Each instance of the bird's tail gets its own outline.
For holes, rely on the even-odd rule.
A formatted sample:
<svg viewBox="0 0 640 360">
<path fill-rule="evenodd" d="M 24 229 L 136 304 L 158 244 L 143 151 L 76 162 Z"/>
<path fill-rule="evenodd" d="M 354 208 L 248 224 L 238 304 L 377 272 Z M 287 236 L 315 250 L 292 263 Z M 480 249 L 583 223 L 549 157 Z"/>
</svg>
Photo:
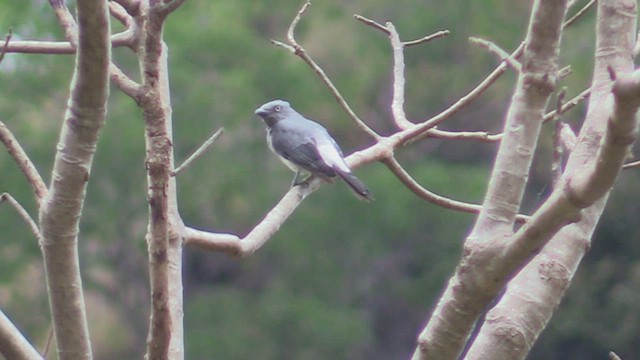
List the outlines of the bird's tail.
<svg viewBox="0 0 640 360">
<path fill-rule="evenodd" d="M 371 193 L 364 183 L 362 182 L 355 176 L 352 173 L 339 170 L 335 170 L 336 172 L 345 182 L 353 191 L 356 196 L 361 200 L 369 202 L 374 200 L 374 199 Z"/>
</svg>

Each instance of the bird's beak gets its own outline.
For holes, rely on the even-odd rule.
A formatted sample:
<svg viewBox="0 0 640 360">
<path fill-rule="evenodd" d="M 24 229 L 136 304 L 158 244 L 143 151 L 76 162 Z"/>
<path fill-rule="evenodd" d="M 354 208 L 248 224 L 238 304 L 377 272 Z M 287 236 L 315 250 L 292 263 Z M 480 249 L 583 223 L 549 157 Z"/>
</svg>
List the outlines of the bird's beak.
<svg viewBox="0 0 640 360">
<path fill-rule="evenodd" d="M 256 110 L 255 109 L 255 114 L 261 117 L 263 117 L 267 115 L 269 113 L 262 107 L 261 107 Z"/>
</svg>

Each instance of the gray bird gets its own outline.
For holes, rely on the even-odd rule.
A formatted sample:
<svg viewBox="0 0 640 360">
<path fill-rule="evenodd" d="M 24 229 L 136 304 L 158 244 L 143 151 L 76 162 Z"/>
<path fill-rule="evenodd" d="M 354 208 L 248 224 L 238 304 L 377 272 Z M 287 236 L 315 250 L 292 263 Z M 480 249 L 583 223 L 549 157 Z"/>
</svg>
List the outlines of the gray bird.
<svg viewBox="0 0 640 360">
<path fill-rule="evenodd" d="M 341 149 L 323 126 L 306 118 L 294 110 L 287 101 L 280 100 L 274 100 L 263 105 L 256 110 L 255 114 L 261 117 L 267 126 L 267 142 L 269 147 L 281 160 L 284 164 L 296 173 L 292 186 L 299 185 L 305 181 L 300 179 L 303 170 L 330 182 L 338 175 L 351 188 L 358 198 L 367 201 L 373 200 L 371 193 L 363 183 L 352 174 L 351 170 L 344 160 Z"/>
</svg>

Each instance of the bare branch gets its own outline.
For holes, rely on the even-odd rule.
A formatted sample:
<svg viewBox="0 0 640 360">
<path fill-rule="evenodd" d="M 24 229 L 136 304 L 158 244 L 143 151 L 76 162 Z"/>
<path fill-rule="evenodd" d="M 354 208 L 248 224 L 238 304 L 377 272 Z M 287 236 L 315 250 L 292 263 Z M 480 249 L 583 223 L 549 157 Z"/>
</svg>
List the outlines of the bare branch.
<svg viewBox="0 0 640 360">
<path fill-rule="evenodd" d="M 33 163 L 14 136 L 2 121 L 0 121 L 0 140 L 7 149 L 9 153 L 17 164 L 32 188 L 39 208 L 41 201 L 47 193 L 47 188 L 42 178 Z"/>
<path fill-rule="evenodd" d="M 640 70 L 630 75 L 619 75 L 613 85 L 612 90 L 615 102 L 613 116 L 608 120 L 606 135 L 594 161 L 588 171 L 584 171 L 583 175 L 571 177 L 568 181 L 569 199 L 577 205 L 585 204 L 590 205 L 609 191 L 622 167 L 625 159 L 638 135 L 638 126 L 636 116 L 640 103 Z"/>
<path fill-rule="evenodd" d="M 6 47 L 6 52 L 11 53 L 45 54 L 55 55 L 76 54 L 76 48 L 74 44 L 67 41 L 13 41 Z M 111 36 L 112 47 L 133 47 L 135 42 L 134 32 L 129 29 Z"/>
<path fill-rule="evenodd" d="M 359 21 L 360 21 L 366 25 L 370 26 L 383 32 L 388 35 L 390 35 L 390 32 L 388 28 L 372 20 L 360 15 L 356 14 L 354 14 L 354 18 Z"/>
<path fill-rule="evenodd" d="M 191 164 L 195 160 L 201 156 L 217 139 L 224 132 L 224 128 L 221 128 L 217 131 L 208 139 L 188 158 L 178 167 L 169 173 L 172 176 L 176 176 Z"/>
<path fill-rule="evenodd" d="M 487 318 L 501 318 L 513 314 L 513 309 L 518 309 L 518 316 L 510 318 L 510 334 L 515 334 L 523 346 L 515 348 L 504 338 L 504 323 L 498 322 L 485 323 L 471 348 L 470 357 L 481 356 L 491 349 L 493 359 L 523 359 L 550 319 L 566 291 L 570 281 L 591 243 L 591 237 L 605 206 L 609 190 L 606 184 L 611 184 L 618 173 L 632 137 L 636 130 L 638 120 L 630 114 L 637 111 L 637 96 L 631 84 L 638 79 L 638 74 L 628 77 L 634 67 L 631 52 L 635 41 L 636 13 L 628 10 L 636 7 L 636 1 L 599 0 L 598 9 L 595 67 L 588 110 L 580 132 L 580 139 L 568 159 L 564 176 L 566 181 L 564 186 L 559 186 L 526 225 L 529 229 L 521 228 L 511 241 L 515 244 L 541 241 L 532 248 L 540 252 L 510 281 L 510 285 L 498 305 L 487 314 Z M 612 86 L 607 69 L 610 65 L 615 69 L 621 82 L 614 86 L 618 95 L 611 96 Z M 581 219 L 576 223 L 564 227 L 545 243 L 559 225 L 552 222 L 570 220 L 571 214 Z M 583 197 L 587 189 L 582 186 L 593 186 L 593 193 Z M 628 102 L 619 100 L 630 95 L 636 99 Z M 505 251 L 505 256 L 514 256 L 514 251 Z M 595 174 L 595 171 L 612 171 L 607 174 Z M 598 196 L 602 197 L 592 205 L 588 204 Z M 612 116 L 612 97 L 614 105 L 616 115 Z M 608 163 L 597 165 L 597 161 Z M 575 211 L 583 206 L 589 207 Z"/>
<path fill-rule="evenodd" d="M 561 120 L 563 100 L 566 94 L 566 89 L 562 89 L 557 98 L 556 115 L 554 118 L 555 123 L 553 137 L 553 158 L 551 167 L 552 175 L 552 183 L 554 188 L 556 188 L 561 180 L 563 168 L 562 165 L 563 156 L 562 135 L 563 124 Z"/>
<path fill-rule="evenodd" d="M 495 54 L 499 57 L 501 61 L 504 61 L 515 70 L 520 73 L 522 67 L 520 63 L 514 59 L 511 55 L 492 42 L 480 38 L 474 37 L 470 37 L 469 40 L 472 44 L 478 45 L 486 49 Z"/>
<path fill-rule="evenodd" d="M 624 164 L 623 169 L 628 169 L 633 168 L 640 167 L 640 160 L 636 161 L 635 161 Z"/>
<path fill-rule="evenodd" d="M 14 41 L 8 46 L 6 52 L 11 53 L 43 54 L 59 55 L 58 54 L 75 54 L 75 49 L 69 42 L 63 41 Z"/>
<path fill-rule="evenodd" d="M 482 142 L 490 143 L 494 143 L 500 141 L 502 137 L 502 133 L 496 134 L 489 134 L 488 132 L 480 131 L 475 132 L 471 131 L 448 131 L 440 130 L 436 128 L 432 128 L 426 132 L 426 136 L 434 138 L 452 140 L 478 140 Z"/>
<path fill-rule="evenodd" d="M 387 22 L 386 26 L 389 31 L 389 36 L 393 52 L 393 57 L 394 61 L 393 68 L 393 97 L 391 105 L 392 113 L 394 121 L 400 129 L 405 129 L 413 125 L 406 117 L 404 109 L 405 98 L 404 94 L 405 88 L 405 78 L 404 73 L 405 67 L 403 50 L 404 52 L 404 46 L 395 27 L 391 22 Z"/>
<path fill-rule="evenodd" d="M 297 42 L 295 39 L 294 34 L 295 28 L 302 16 L 309 6 L 311 2 L 306 2 L 296 15 L 291 24 L 287 33 L 288 44 L 273 40 L 270 41 L 276 45 L 284 48 L 296 55 L 306 62 L 321 79 L 328 88 L 343 110 L 349 115 L 359 128 L 374 139 L 378 139 L 381 137 L 359 118 L 344 99 L 338 90 L 324 72 L 324 70 L 318 65 L 315 62 Z"/>
<path fill-rule="evenodd" d="M 232 256 L 242 256 L 242 248 L 240 242 L 241 240 L 238 236 L 230 234 L 222 234 L 209 232 L 186 227 L 183 235 L 185 239 L 185 245 L 199 248 L 205 250 L 224 252 Z"/>
<path fill-rule="evenodd" d="M 610 351 L 608 355 L 609 355 L 610 360 L 622 360 L 615 352 L 611 351 Z"/>
<path fill-rule="evenodd" d="M 122 5 L 114 1 L 109 1 L 108 5 L 109 5 L 110 14 L 119 21 L 126 27 L 129 28 L 133 26 L 134 22 L 132 17 Z"/>
<path fill-rule="evenodd" d="M 139 14 L 140 8 L 140 0 L 110 0 L 119 4 L 132 16 L 136 16 Z"/>
<path fill-rule="evenodd" d="M 421 198 L 436 205 L 452 210 L 476 214 L 480 212 L 481 206 L 476 204 L 467 203 L 447 198 L 429 191 L 412 178 L 410 174 L 402 167 L 393 156 L 382 161 L 389 169 L 408 189 Z M 523 215 L 518 215 L 518 221 L 525 223 L 529 216 Z"/>
<path fill-rule="evenodd" d="M 0 354 L 2 354 L 4 358 L 9 359 L 36 360 L 42 360 L 43 358 L 15 326 L 7 316 L 0 309 Z"/>
<path fill-rule="evenodd" d="M 502 139 L 483 206 L 473 230 L 465 242 L 464 257 L 434 311 L 428 324 L 420 334 L 413 360 L 423 360 L 436 358 L 445 360 L 457 358 L 481 311 L 498 293 L 514 270 L 526 258 L 522 256 L 514 259 L 502 255 L 505 247 L 511 247 L 509 240 L 520 205 L 542 121 L 543 111 L 554 88 L 558 65 L 558 50 L 563 20 L 567 9 L 567 1 L 547 0 L 538 0 L 534 3 L 526 38 L 523 62 L 523 69 L 519 74 L 517 85 L 506 120 L 504 135 Z M 527 227 L 532 222 L 533 216 L 523 227 Z"/>
<path fill-rule="evenodd" d="M 450 34 L 450 30 L 442 30 L 437 32 L 412 41 L 406 41 L 402 43 L 405 47 L 409 47 L 419 45 L 423 43 L 428 42 L 435 39 L 447 36 Z"/>
<path fill-rule="evenodd" d="M 132 98 L 137 101 L 140 95 L 141 89 L 141 85 L 136 82 L 129 77 L 117 66 L 112 62 L 111 63 L 109 68 L 110 70 L 110 78 L 113 83 L 121 90 Z"/>
<path fill-rule="evenodd" d="M 567 102 L 563 104 L 562 108 L 560 109 L 560 113 L 564 113 L 573 108 L 585 100 L 590 96 L 591 90 L 592 89 L 588 88 Z M 543 118 L 543 122 L 552 121 L 555 117 L 558 110 L 556 109 L 545 114 Z"/>
<path fill-rule="evenodd" d="M 586 5 L 573 15 L 570 19 L 566 20 L 563 26 L 566 28 L 572 25 L 588 11 L 596 2 L 596 0 L 590 0 Z"/>
<path fill-rule="evenodd" d="M 6 201 L 15 209 L 18 214 L 29 227 L 31 231 L 37 239 L 40 239 L 40 231 L 37 225 L 33 219 L 20 203 L 8 193 L 4 193 L 0 194 L 0 203 Z"/>
<path fill-rule="evenodd" d="M 485 79 L 466 95 L 461 98 L 445 110 L 424 122 L 416 125 L 397 134 L 400 137 L 403 144 L 408 144 L 414 141 L 421 139 L 422 135 L 426 136 L 426 132 L 449 118 L 476 99 L 485 91 L 502 75 L 506 72 L 507 66 L 504 61 L 494 69 Z M 512 54 L 512 58 L 518 58 L 524 49 L 524 42 Z"/>
<path fill-rule="evenodd" d="M 0 52 L 0 64 L 4 58 L 5 54 L 7 51 L 8 45 L 12 37 L 12 31 L 10 28 L 9 31 L 6 36 L 4 44 Z"/>
<path fill-rule="evenodd" d="M 73 48 L 77 47 L 78 37 L 78 32 L 76 23 L 74 17 L 70 12 L 66 6 L 64 0 L 49 0 L 49 2 L 52 7 L 57 18 L 59 23 L 63 29 L 67 41 L 70 42 Z"/>
<path fill-rule="evenodd" d="M 110 40 L 109 15 L 106 0 L 77 0 L 78 29 L 62 0 L 50 0 L 70 42 L 77 45 L 76 61 L 69 99 L 53 167 L 51 187 L 40 208 L 41 247 L 43 253 L 48 290 L 58 354 L 60 358 L 91 359 L 92 353 L 83 294 L 78 255 L 78 238 L 79 224 L 92 162 L 100 129 L 104 125 L 109 88 Z"/>
</svg>

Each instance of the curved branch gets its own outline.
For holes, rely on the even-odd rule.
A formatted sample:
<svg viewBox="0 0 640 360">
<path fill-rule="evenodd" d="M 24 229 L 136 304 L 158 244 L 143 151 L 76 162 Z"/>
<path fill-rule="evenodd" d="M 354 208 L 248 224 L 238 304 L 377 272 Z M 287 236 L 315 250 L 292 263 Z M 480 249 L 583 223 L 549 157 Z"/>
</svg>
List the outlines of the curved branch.
<svg viewBox="0 0 640 360">
<path fill-rule="evenodd" d="M 359 118 L 344 99 L 337 88 L 333 84 L 324 71 L 311 57 L 309 57 L 303 47 L 299 45 L 295 39 L 294 32 L 296 27 L 302 16 L 310 5 L 310 2 L 306 2 L 296 15 L 289 27 L 287 34 L 288 44 L 283 43 L 275 40 L 270 40 L 273 44 L 284 48 L 296 55 L 306 62 L 320 78 L 330 91 L 339 104 L 360 129 L 373 138 L 377 139 L 381 137 L 363 121 Z"/>
<path fill-rule="evenodd" d="M 475 204 L 467 203 L 447 198 L 429 191 L 412 178 L 410 174 L 404 169 L 393 156 L 382 161 L 389 169 L 408 189 L 421 198 L 436 205 L 449 209 L 469 213 L 478 214 L 481 209 L 481 205 Z M 525 215 L 518 215 L 517 220 L 520 222 L 526 222 L 529 217 Z"/>
<path fill-rule="evenodd" d="M 15 209 L 18 214 L 29 227 L 31 231 L 34 235 L 36 239 L 40 239 L 41 236 L 40 231 L 36 223 L 23 206 L 8 193 L 4 193 L 0 194 L 0 203 L 6 201 Z"/>
<path fill-rule="evenodd" d="M 47 188 L 42 178 L 33 163 L 14 136 L 2 121 L 0 121 L 0 141 L 4 144 L 12 158 L 13 158 L 29 183 L 35 195 L 36 203 L 39 208 L 41 201 L 47 193 Z"/>
</svg>

